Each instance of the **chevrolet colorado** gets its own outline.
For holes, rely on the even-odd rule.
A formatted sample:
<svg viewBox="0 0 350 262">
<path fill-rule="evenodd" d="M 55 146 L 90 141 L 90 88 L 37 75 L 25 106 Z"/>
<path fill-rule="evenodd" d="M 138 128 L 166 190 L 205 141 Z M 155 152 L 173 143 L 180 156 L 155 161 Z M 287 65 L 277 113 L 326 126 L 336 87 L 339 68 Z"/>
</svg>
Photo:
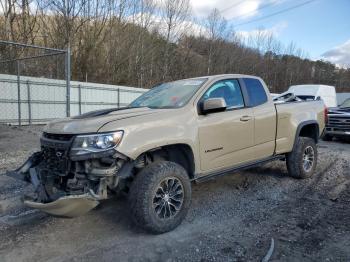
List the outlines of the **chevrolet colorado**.
<svg viewBox="0 0 350 262">
<path fill-rule="evenodd" d="M 189 208 L 191 200 L 191 182 L 198 182 L 275 160 L 285 160 L 289 174 L 296 178 L 309 178 L 315 171 L 317 160 L 317 149 L 316 145 L 325 125 L 324 105 L 322 101 L 274 103 L 263 80 L 253 76 L 234 74 L 228 74 L 187 79 L 158 85 L 138 98 L 126 108 L 101 110 L 51 122 L 45 127 L 41 139 L 41 151 L 34 154 L 12 175 L 32 183 L 35 189 L 33 194 L 24 198 L 24 204 L 56 216 L 71 217 L 80 215 L 97 206 L 100 201 L 108 198 L 119 192 L 127 192 L 130 212 L 136 224 L 153 233 L 161 233 L 169 231 L 178 226 L 184 218 Z"/>
</svg>

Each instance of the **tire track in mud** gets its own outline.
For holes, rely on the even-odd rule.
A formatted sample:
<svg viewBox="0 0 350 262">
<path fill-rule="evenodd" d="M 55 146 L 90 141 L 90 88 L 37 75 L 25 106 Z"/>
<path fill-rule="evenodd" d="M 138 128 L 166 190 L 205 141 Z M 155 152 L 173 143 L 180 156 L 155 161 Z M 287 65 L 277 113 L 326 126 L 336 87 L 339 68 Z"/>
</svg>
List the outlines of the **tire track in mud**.
<svg viewBox="0 0 350 262">
<path fill-rule="evenodd" d="M 334 233 L 337 231 L 344 235 L 350 235 L 350 228 L 347 221 L 350 216 L 349 202 L 350 196 L 350 175 L 348 171 L 349 161 L 334 155 L 322 161 L 321 166 L 313 178 L 303 186 L 294 189 L 289 199 L 280 206 L 272 211 L 273 215 L 271 220 L 267 223 L 272 226 L 271 232 L 280 244 L 282 249 L 286 250 L 291 249 L 289 256 L 294 255 L 303 254 L 303 260 L 314 260 L 318 258 L 323 261 L 327 256 L 327 251 L 323 251 L 328 246 L 333 244 Z M 347 261 L 350 255 L 344 246 L 339 246 L 334 254 L 330 255 L 338 261 Z M 276 258 L 283 260 L 287 256 L 280 251 Z M 336 196 L 330 198 L 329 193 L 335 191 Z M 283 216 L 286 220 L 280 220 Z"/>
</svg>

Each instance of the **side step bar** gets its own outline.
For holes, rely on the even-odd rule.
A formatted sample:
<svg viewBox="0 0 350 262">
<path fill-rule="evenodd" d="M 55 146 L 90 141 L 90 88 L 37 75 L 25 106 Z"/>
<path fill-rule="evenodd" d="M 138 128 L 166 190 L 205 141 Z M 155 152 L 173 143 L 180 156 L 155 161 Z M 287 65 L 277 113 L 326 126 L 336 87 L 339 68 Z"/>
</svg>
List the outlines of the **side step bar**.
<svg viewBox="0 0 350 262">
<path fill-rule="evenodd" d="M 215 171 L 211 173 L 203 174 L 199 174 L 194 177 L 191 181 L 198 183 L 204 182 L 213 179 L 213 178 L 234 173 L 240 171 L 255 167 L 272 161 L 285 159 L 285 155 L 277 155 L 275 156 L 269 157 L 261 160 L 248 163 L 247 163 L 233 167 L 217 171 Z"/>
</svg>

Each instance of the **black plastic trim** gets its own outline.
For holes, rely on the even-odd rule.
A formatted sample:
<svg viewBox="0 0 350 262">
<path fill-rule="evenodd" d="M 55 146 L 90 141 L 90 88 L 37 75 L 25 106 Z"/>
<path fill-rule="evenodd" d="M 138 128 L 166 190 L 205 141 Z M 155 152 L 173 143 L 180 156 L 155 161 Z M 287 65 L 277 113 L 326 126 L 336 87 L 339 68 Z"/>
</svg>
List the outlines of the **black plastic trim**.
<svg viewBox="0 0 350 262">
<path fill-rule="evenodd" d="M 40 142 L 41 146 L 57 149 L 65 150 L 69 150 L 70 147 L 73 139 L 72 137 L 71 139 L 66 141 L 56 140 L 48 138 L 42 136 L 40 139 Z"/>
<path fill-rule="evenodd" d="M 236 172 L 251 168 L 272 161 L 282 159 L 286 158 L 285 157 L 284 155 L 275 155 L 277 156 L 273 156 L 265 158 L 260 160 L 247 163 L 232 167 L 223 170 L 215 171 L 211 173 L 203 175 L 200 174 L 195 176 L 196 177 L 191 180 L 192 181 L 199 183 L 212 179 L 216 177 L 231 174 L 234 172 Z"/>
<path fill-rule="evenodd" d="M 244 78 L 239 78 L 238 80 L 240 85 L 242 94 L 244 99 L 246 109 L 247 108 L 251 108 L 251 104 L 249 95 L 247 89 L 247 88 L 243 79 Z"/>
<path fill-rule="evenodd" d="M 319 135 L 320 135 L 319 132 L 319 125 L 317 121 L 315 120 L 309 120 L 305 121 L 299 124 L 296 131 L 295 136 L 295 137 L 293 145 L 293 149 L 292 149 L 293 151 L 295 147 L 297 142 L 297 138 L 300 136 L 300 132 L 302 128 L 308 125 L 312 124 L 316 124 L 317 126 L 317 132 L 316 141 L 314 142 L 318 143 Z"/>
</svg>

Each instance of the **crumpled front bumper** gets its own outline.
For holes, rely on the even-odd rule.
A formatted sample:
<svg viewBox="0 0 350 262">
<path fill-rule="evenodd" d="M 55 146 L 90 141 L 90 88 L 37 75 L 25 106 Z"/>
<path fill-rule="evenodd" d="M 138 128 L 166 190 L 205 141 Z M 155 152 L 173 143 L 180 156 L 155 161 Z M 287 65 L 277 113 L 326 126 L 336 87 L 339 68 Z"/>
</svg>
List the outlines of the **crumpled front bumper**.
<svg viewBox="0 0 350 262">
<path fill-rule="evenodd" d="M 46 203 L 41 203 L 30 200 L 24 200 L 24 204 L 29 207 L 37 209 L 47 213 L 51 215 L 63 217 L 71 217 L 69 218 L 80 216 L 88 212 L 92 209 L 96 207 L 99 203 L 94 197 L 89 194 L 85 194 L 81 195 L 77 195 L 65 196 L 58 199 L 52 202 Z"/>
<path fill-rule="evenodd" d="M 24 197 L 24 204 L 29 207 L 34 208 L 47 213 L 55 216 L 66 217 L 76 217 L 84 214 L 96 207 L 99 203 L 99 197 L 92 192 L 87 193 L 78 195 L 70 195 L 62 196 L 58 198 L 53 201 L 50 201 L 49 197 L 45 190 L 45 189 L 40 180 L 35 167 L 42 159 L 41 152 L 37 152 L 32 155 L 22 166 L 13 172 L 9 172 L 8 176 L 25 181 L 31 183 L 34 187 L 34 194 L 37 197 L 27 196 Z"/>
</svg>

